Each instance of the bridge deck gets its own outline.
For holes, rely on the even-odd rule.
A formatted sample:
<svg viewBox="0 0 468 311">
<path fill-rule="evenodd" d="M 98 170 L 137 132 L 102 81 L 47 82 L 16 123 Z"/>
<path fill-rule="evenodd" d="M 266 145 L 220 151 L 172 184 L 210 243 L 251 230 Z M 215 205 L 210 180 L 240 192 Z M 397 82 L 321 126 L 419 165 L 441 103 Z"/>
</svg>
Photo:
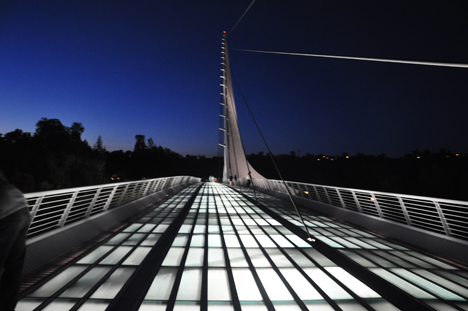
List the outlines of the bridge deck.
<svg viewBox="0 0 468 311">
<path fill-rule="evenodd" d="M 16 310 L 270 310 L 432 310 L 468 310 L 468 271 L 463 268 L 343 223 L 303 210 L 305 222 L 316 241 L 308 242 L 301 222 L 289 203 L 266 195 L 243 189 L 242 193 L 235 189 L 220 184 L 207 183 L 188 187 L 179 194 L 154 207 L 144 215 L 114 231 L 84 251 L 79 250 L 74 256 L 64 260 L 63 266 L 33 285 L 27 284 Z"/>
</svg>

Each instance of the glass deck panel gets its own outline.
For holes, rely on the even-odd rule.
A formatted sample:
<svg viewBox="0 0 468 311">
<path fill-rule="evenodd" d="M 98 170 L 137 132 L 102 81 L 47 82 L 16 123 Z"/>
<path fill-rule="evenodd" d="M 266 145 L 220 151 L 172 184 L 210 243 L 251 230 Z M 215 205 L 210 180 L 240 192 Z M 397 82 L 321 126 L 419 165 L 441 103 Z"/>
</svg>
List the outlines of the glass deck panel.
<svg viewBox="0 0 468 311">
<path fill-rule="evenodd" d="M 275 271 L 271 269 L 257 268 L 256 271 L 267 293 L 271 300 L 282 301 L 287 301 L 294 300 L 290 293 L 280 278 Z"/>
<path fill-rule="evenodd" d="M 202 270 L 198 268 L 186 268 L 183 272 L 180 284 L 178 290 L 176 300 L 180 300 L 187 301 L 187 300 L 198 301 L 200 300 L 201 289 L 202 275 Z"/>
<path fill-rule="evenodd" d="M 397 310 L 392 304 L 382 298 L 374 291 L 273 218 L 263 210 L 230 188 L 218 184 L 208 183 L 202 187 L 176 237 L 151 283 L 139 310 L 165 310 L 172 291 L 176 291 L 174 310 L 200 310 L 202 284 L 207 284 L 208 310 L 235 310 L 229 282 L 230 275 L 237 292 L 242 310 L 268 310 L 260 290 L 262 286 L 276 310 L 301 310 L 286 284 L 310 310 L 333 310 L 312 284 L 320 288 L 344 310 L 362 310 L 366 309 L 350 293 L 360 297 L 376 310 Z M 125 285 L 138 265 L 147 264 L 144 260 L 170 226 L 189 198 L 191 191 L 184 191 L 153 209 L 134 223 L 114 234 L 111 239 L 105 240 L 94 250 L 79 256 L 75 262 L 19 302 L 17 310 L 31 310 L 63 288 L 63 293 L 42 310 L 69 310 L 86 294 L 90 297 L 78 310 L 105 310 L 110 302 Z M 428 305 L 438 309 L 449 310 L 455 305 L 468 310 L 468 271 L 342 223 L 335 222 L 327 217 L 304 213 L 305 222 L 314 229 L 309 230 L 315 237 L 337 249 L 343 255 Z M 259 193 L 257 198 L 266 206 L 291 223 L 304 230 L 301 220 L 287 202 Z M 181 262 L 184 252 L 188 249 L 185 265 Z M 180 284 L 175 282 L 178 272 L 180 277 Z M 451 306 L 436 297 L 450 301 Z M 113 265 L 120 265 L 110 274 Z M 205 281 L 203 269 L 207 272 Z"/>
<path fill-rule="evenodd" d="M 113 249 L 113 247 L 111 246 L 100 246 L 92 252 L 77 262 L 77 263 L 82 264 L 92 264 L 103 257 L 104 255 Z"/>
<path fill-rule="evenodd" d="M 107 267 L 97 267 L 92 269 L 69 287 L 58 297 L 67 298 L 80 298 L 88 292 L 91 288 L 93 286 L 111 269 Z"/>
<path fill-rule="evenodd" d="M 73 266 L 68 268 L 59 274 L 43 285 L 38 289 L 29 295 L 29 297 L 43 297 L 47 298 L 51 296 L 56 292 L 63 287 L 74 278 L 79 274 L 85 270 L 85 267 L 81 266 Z"/>
<path fill-rule="evenodd" d="M 113 299 L 132 274 L 135 268 L 119 268 L 94 292 L 91 298 L 102 299 Z M 95 304 L 89 304 L 94 306 Z"/>
<path fill-rule="evenodd" d="M 159 271 L 152 283 L 145 297 L 145 300 L 167 300 L 171 292 L 177 271 L 177 269 L 175 268 L 162 267 Z"/>
<path fill-rule="evenodd" d="M 229 288 L 227 272 L 226 269 L 208 268 L 208 301 L 231 301 L 231 296 Z"/>
<path fill-rule="evenodd" d="M 304 271 L 330 298 L 342 300 L 343 299 L 353 299 L 351 295 L 347 292 L 327 275 L 326 273 L 321 270 L 317 268 L 305 268 Z"/>
</svg>

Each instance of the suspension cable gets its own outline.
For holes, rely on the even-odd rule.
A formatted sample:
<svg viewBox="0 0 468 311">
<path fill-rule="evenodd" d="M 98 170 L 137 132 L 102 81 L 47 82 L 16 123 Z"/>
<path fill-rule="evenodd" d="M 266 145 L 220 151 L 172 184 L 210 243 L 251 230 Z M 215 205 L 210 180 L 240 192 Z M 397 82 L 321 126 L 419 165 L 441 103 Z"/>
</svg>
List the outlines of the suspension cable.
<svg viewBox="0 0 468 311">
<path fill-rule="evenodd" d="M 288 52 L 270 51 L 255 50 L 239 49 L 235 49 L 240 51 L 253 52 L 271 54 L 278 54 L 287 55 L 302 56 L 315 57 L 330 58 L 341 59 L 356 60 L 365 61 L 384 62 L 395 63 L 408 64 L 421 65 L 434 66 L 449 67 L 464 68 L 468 68 L 468 64 L 451 63 L 433 62 L 416 61 L 402 60 L 393 59 L 371 58 L 357 57 L 345 56 L 331 55 L 319 54 L 297 53 Z"/>
<path fill-rule="evenodd" d="M 305 223 L 303 218 L 293 199 L 291 194 L 289 188 L 283 178 L 277 166 L 272 153 L 261 131 L 245 98 L 230 68 L 231 75 L 240 93 L 245 104 L 254 123 L 267 149 L 269 155 L 280 178 L 282 182 L 286 189 L 289 198 L 292 204 L 295 209 L 297 214 L 301 220 L 308 237 L 307 240 L 311 241 L 315 241 L 310 235 L 308 228 Z M 251 183 L 253 184 L 253 179 Z M 249 174 L 250 176 L 250 169 Z"/>
<path fill-rule="evenodd" d="M 226 34 L 229 35 L 239 23 L 250 8 L 253 4 L 256 1 L 254 0 L 253 0 L 245 11 L 233 27 L 229 32 L 229 33 Z"/>
</svg>

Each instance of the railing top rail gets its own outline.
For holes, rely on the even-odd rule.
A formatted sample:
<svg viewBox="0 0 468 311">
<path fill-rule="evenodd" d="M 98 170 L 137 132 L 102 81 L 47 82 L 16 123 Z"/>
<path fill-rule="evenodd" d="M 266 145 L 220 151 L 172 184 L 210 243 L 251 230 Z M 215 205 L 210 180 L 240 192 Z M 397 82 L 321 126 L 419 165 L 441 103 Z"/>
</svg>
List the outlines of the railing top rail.
<svg viewBox="0 0 468 311">
<path fill-rule="evenodd" d="M 42 191 L 38 192 L 24 193 L 24 197 L 28 198 L 40 196 L 54 195 L 58 194 L 67 193 L 86 190 L 101 188 L 113 187 L 122 185 L 138 183 L 146 183 L 150 181 L 165 179 L 169 179 L 179 177 L 191 177 L 189 176 L 171 176 L 167 177 L 162 177 L 150 179 L 143 180 L 139 180 L 123 182 L 119 182 L 103 184 L 87 186 L 70 188 L 51 190 Z"/>
<path fill-rule="evenodd" d="M 322 185 L 309 183 L 290 181 L 286 181 L 284 182 L 305 185 L 309 185 L 321 187 L 325 187 L 339 189 L 347 190 L 355 192 L 366 192 L 376 194 L 385 195 L 389 195 L 399 197 L 411 198 L 412 199 L 428 201 L 435 201 L 439 202 L 450 203 L 460 205 L 468 205 L 468 201 L 465 201 L 449 199 L 438 198 L 423 196 L 412 195 L 378 191 L 362 189 L 353 188 L 337 187 L 339 186 Z M 282 183 L 282 180 L 270 179 L 265 180 L 276 181 Z"/>
</svg>

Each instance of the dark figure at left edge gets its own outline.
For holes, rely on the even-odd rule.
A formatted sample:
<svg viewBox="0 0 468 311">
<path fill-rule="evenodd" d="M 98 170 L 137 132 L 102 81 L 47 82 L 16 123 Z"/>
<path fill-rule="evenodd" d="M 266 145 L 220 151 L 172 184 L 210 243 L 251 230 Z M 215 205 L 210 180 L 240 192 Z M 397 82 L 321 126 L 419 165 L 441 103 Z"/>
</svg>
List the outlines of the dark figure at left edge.
<svg viewBox="0 0 468 311">
<path fill-rule="evenodd" d="M 25 245 L 26 239 L 26 235 L 30 221 L 29 209 L 25 198 L 21 191 L 7 181 L 0 170 L 0 310 L 5 311 L 10 311 L 14 310 L 17 303 L 17 297 L 21 282 L 22 271 L 24 264 L 26 249 Z"/>
</svg>

